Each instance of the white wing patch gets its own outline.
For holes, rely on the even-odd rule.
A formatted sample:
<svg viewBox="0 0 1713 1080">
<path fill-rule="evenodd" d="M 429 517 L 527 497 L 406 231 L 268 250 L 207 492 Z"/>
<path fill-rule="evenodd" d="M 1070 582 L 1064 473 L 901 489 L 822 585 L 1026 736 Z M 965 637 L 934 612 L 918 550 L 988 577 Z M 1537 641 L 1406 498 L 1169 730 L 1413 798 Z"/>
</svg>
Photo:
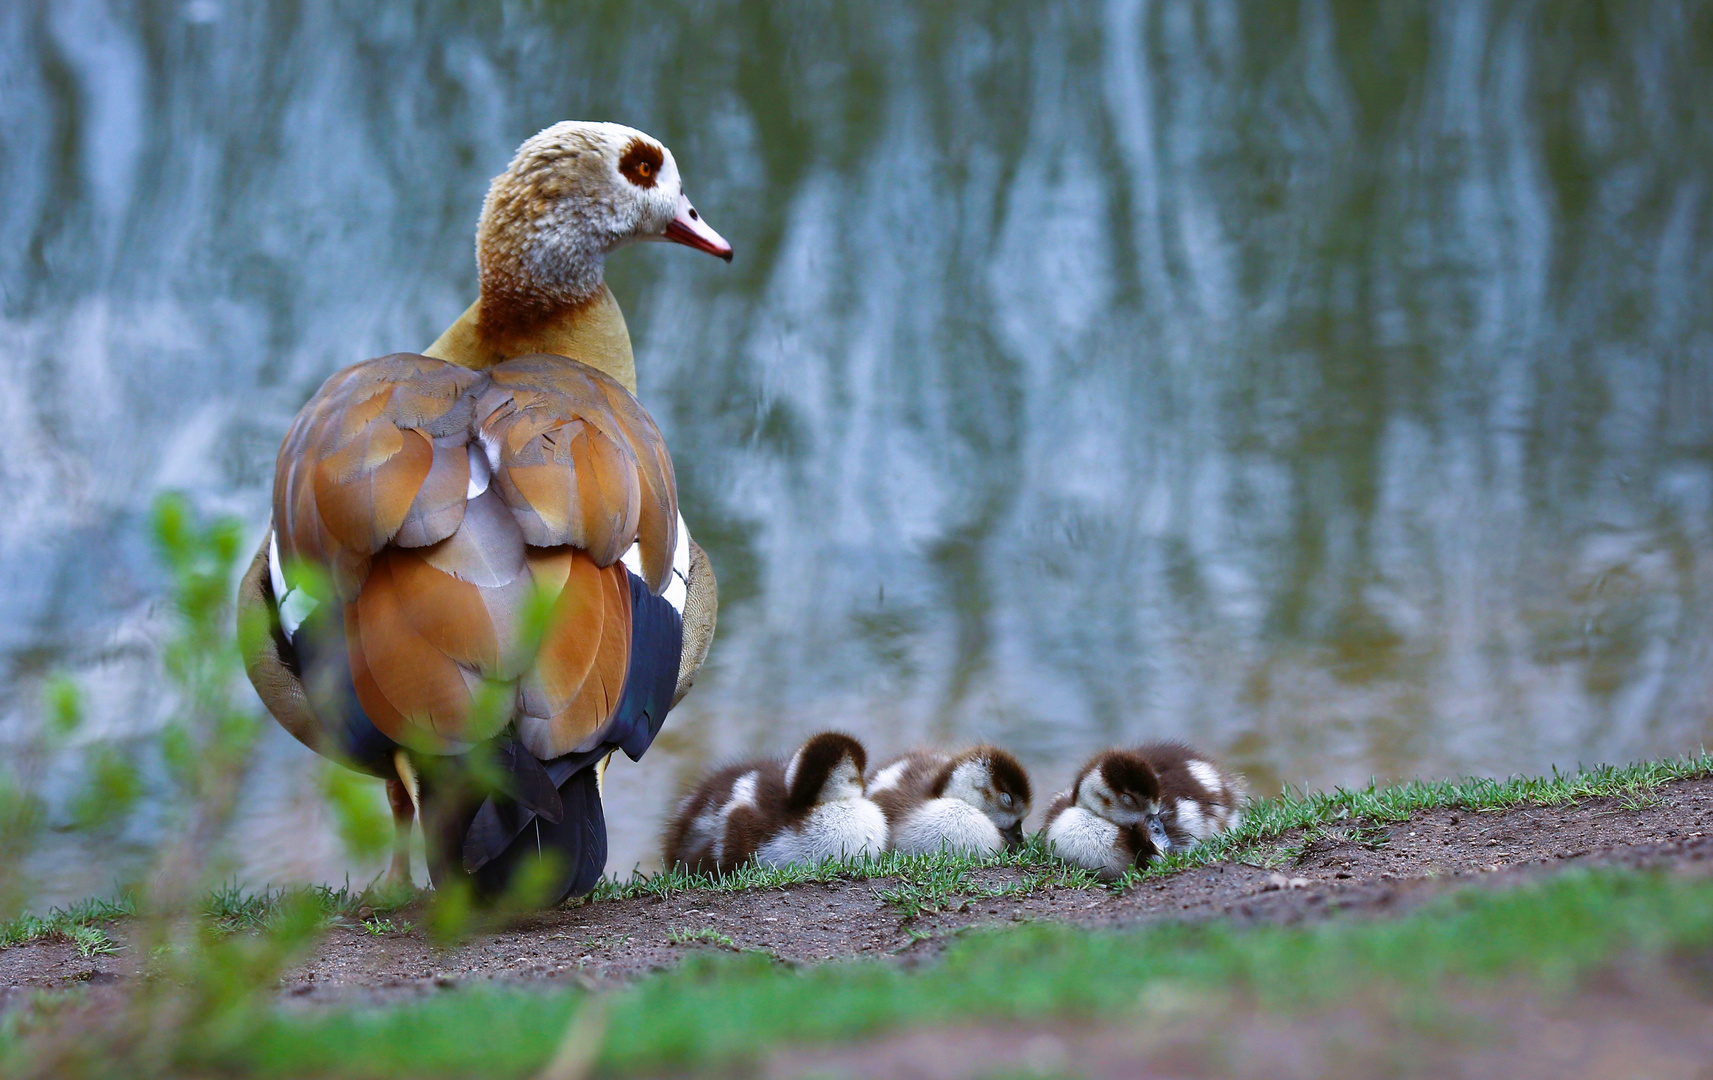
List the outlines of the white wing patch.
<svg viewBox="0 0 1713 1080">
<path fill-rule="evenodd" d="M 1210 828 L 1201 804 L 1194 800 L 1181 798 L 1175 801 L 1174 811 L 1177 823 L 1183 830 L 1198 841 L 1204 839 L 1216 830 Z"/>
<path fill-rule="evenodd" d="M 270 531 L 269 542 L 269 573 L 281 629 L 289 641 L 298 629 L 317 607 L 317 601 L 301 589 L 288 589 L 281 566 L 277 542 L 277 533 Z"/>
<path fill-rule="evenodd" d="M 470 444 L 467 448 L 469 463 L 469 478 L 467 490 L 467 499 L 474 499 L 486 491 L 490 483 L 492 471 L 485 450 L 479 444 Z"/>
<path fill-rule="evenodd" d="M 758 772 L 753 770 L 739 777 L 733 785 L 730 797 L 721 811 L 722 815 L 729 818 L 734 811 L 745 806 L 755 808 L 758 777 Z"/>
<path fill-rule="evenodd" d="M 670 575 L 662 596 L 682 617 L 687 599 L 687 586 L 689 570 L 689 534 L 681 513 L 678 518 L 677 538 Z M 632 574 L 643 577 L 639 544 L 635 543 L 621 556 L 621 561 Z"/>
<path fill-rule="evenodd" d="M 1200 760 L 1189 760 L 1186 764 L 1187 769 L 1195 780 L 1211 795 L 1216 797 L 1222 794 L 1224 790 L 1223 780 L 1217 768 L 1208 762 Z"/>
<path fill-rule="evenodd" d="M 880 771 L 866 789 L 870 792 L 878 792 L 891 789 L 899 784 L 909 765 L 909 760 L 905 759 L 893 763 Z"/>
<path fill-rule="evenodd" d="M 689 841 L 685 846 L 690 850 L 712 850 L 712 861 L 718 863 L 723 857 L 728 823 L 732 814 L 740 808 L 755 806 L 758 773 L 753 770 L 742 775 L 734 782 L 725 802 L 718 806 L 709 806 L 693 819 L 688 831 Z"/>
</svg>

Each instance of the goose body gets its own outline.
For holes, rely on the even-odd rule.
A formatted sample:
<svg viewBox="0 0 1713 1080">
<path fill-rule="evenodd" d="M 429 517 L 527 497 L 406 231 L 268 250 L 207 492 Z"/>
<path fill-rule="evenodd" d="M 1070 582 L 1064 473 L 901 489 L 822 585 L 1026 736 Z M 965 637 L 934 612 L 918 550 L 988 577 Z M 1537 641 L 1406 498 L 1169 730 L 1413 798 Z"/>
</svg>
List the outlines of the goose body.
<svg viewBox="0 0 1713 1080">
<path fill-rule="evenodd" d="M 1047 809 L 1045 820 L 1047 842 L 1052 853 L 1107 880 L 1116 879 L 1132 866 L 1141 866 L 1167 852 L 1172 845 L 1160 818 L 1160 779 L 1146 759 L 1130 750 L 1106 750 L 1089 761 L 1080 771 L 1068 790 L 1056 796 Z"/>
<path fill-rule="evenodd" d="M 863 776 L 867 756 L 860 742 L 840 733 L 824 733 L 807 740 L 788 760 L 760 759 L 726 767 L 701 781 L 680 803 L 668 827 L 663 853 L 665 866 L 681 865 L 698 872 L 727 873 L 752 860 L 769 867 L 878 854 L 885 849 L 887 834 L 884 812 L 865 796 Z"/>
<path fill-rule="evenodd" d="M 594 887 L 607 852 L 599 776 L 613 751 L 640 758 L 707 653 L 716 596 L 711 569 L 679 517 L 672 461 L 658 428 L 635 397 L 635 370 L 623 317 L 601 279 L 605 255 L 635 240 L 670 239 L 730 259 L 730 249 L 689 206 L 670 152 L 642 132 L 616 125 L 565 122 L 528 139 L 489 190 L 478 229 L 479 300 L 425 352 L 367 360 L 330 376 L 293 422 L 277 459 L 270 530 L 240 588 L 240 621 L 264 620 L 269 632 L 246 649 L 246 667 L 263 701 L 282 726 L 316 751 L 386 779 L 399 830 L 393 873 L 408 879 L 407 837 L 413 814 L 421 812 L 434 883 L 464 878 L 486 897 L 506 892 L 523 864 L 541 855 L 556 861 L 544 904 Z"/>
<path fill-rule="evenodd" d="M 1022 843 L 1022 820 L 1028 813 L 1031 795 L 1027 773 L 1011 754 L 997 747 L 979 746 L 953 756 L 930 750 L 913 751 L 881 767 L 868 782 L 868 795 L 886 813 L 890 848 L 906 854 L 933 854 L 942 850 L 987 856 Z"/>
</svg>

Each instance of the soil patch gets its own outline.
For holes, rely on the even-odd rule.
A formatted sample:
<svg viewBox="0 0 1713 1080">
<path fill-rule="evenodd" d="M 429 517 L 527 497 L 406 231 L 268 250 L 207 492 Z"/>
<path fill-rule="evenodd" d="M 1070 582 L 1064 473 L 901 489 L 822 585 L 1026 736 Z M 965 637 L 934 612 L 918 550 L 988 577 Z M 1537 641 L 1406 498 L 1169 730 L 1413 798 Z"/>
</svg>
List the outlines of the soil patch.
<svg viewBox="0 0 1713 1080">
<path fill-rule="evenodd" d="M 1379 825 L 1354 821 L 1284 838 L 1246 863 L 1202 867 L 1144 883 L 1130 890 L 1042 888 L 1025 895 L 982 896 L 981 891 L 1018 882 L 1021 872 L 999 868 L 971 873 L 969 892 L 940 898 L 915 913 L 884 897 L 899 880 L 844 881 L 740 892 L 689 891 L 665 898 L 644 897 L 579 904 L 523 919 L 450 948 L 436 948 L 420 928 L 376 934 L 361 925 L 332 927 L 309 959 L 286 974 L 281 989 L 286 1002 L 308 1004 L 391 1000 L 474 983 L 607 986 L 676 963 L 694 949 L 759 950 L 795 965 L 858 957 L 891 957 L 910 964 L 937 955 L 946 937 L 970 926 L 1044 919 L 1094 926 L 1122 926 L 1163 919 L 1229 919 L 1241 922 L 1289 923 L 1336 914 L 1380 914 L 1412 906 L 1454 885 L 1512 883 L 1571 865 L 1618 865 L 1713 873 L 1713 779 L 1674 782 L 1632 799 L 1589 799 L 1574 805 L 1481 812 L 1441 810 L 1420 813 L 1404 823 Z M 0 951 L 0 1010 L 31 992 L 92 983 L 124 983 L 136 974 L 137 962 L 128 952 L 86 958 L 66 942 L 33 942 Z M 420 912 L 409 909 L 386 916 L 394 926 L 420 923 Z M 126 931 L 121 923 L 110 931 L 123 945 Z"/>
</svg>

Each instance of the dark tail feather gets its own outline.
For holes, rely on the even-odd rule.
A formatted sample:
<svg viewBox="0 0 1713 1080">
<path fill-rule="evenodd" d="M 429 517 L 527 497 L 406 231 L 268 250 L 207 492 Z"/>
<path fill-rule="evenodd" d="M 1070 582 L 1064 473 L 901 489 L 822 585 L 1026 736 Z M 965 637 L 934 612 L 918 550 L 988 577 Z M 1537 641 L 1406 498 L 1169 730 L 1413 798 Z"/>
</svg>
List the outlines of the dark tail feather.
<svg viewBox="0 0 1713 1080">
<path fill-rule="evenodd" d="M 503 897 L 521 881 L 524 868 L 539 858 L 549 860 L 554 872 L 546 883 L 546 892 L 528 897 L 530 904 L 549 907 L 593 889 L 604 869 L 607 851 L 606 829 L 595 767 L 586 767 L 570 775 L 557 789 L 562 811 L 557 823 L 523 808 L 508 798 L 483 798 L 478 793 L 431 789 L 424 785 L 423 820 L 431 879 L 438 889 L 459 877 L 473 885 L 477 899 L 490 901 Z"/>
<path fill-rule="evenodd" d="M 509 796 L 522 807 L 556 823 L 562 819 L 561 799 L 552 780 L 541 763 L 527 749 L 508 734 L 502 737 L 496 744 L 499 764 Z"/>
<path fill-rule="evenodd" d="M 531 826 L 537 812 L 535 808 L 503 796 L 492 796 L 483 801 L 470 820 L 461 847 L 461 861 L 465 871 L 474 874 L 511 847 L 516 839 Z M 579 771 L 589 771 L 595 763 L 610 751 L 604 749 L 568 756 L 544 765 L 538 762 L 520 745 L 514 744 L 519 755 L 532 761 L 539 772 L 539 783 L 553 795 L 556 813 L 548 818 L 547 824 L 559 824 L 569 812 L 564 806 L 564 793 L 568 781 Z"/>
<path fill-rule="evenodd" d="M 513 872 L 539 852 L 556 861 L 557 874 L 542 900 L 543 906 L 555 906 L 571 896 L 581 896 L 592 890 L 601 878 L 607 858 L 607 837 L 596 769 L 591 767 L 575 773 L 558 791 L 565 811 L 560 822 L 554 824 L 539 816 L 503 853 L 476 875 L 479 889 L 486 895 L 500 895 L 510 883 Z"/>
</svg>

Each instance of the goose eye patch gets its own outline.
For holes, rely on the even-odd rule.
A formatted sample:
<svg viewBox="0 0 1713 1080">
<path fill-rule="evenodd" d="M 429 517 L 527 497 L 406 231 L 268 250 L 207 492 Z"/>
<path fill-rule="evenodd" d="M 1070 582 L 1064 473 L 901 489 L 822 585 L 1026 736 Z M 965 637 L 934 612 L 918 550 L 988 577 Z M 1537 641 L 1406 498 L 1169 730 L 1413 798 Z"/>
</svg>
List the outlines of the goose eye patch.
<svg viewBox="0 0 1713 1080">
<path fill-rule="evenodd" d="M 634 185 L 644 188 L 656 187 L 657 178 L 663 162 L 663 153 L 659 147 L 639 139 L 633 139 L 621 157 L 618 168 L 621 174 Z"/>
</svg>

